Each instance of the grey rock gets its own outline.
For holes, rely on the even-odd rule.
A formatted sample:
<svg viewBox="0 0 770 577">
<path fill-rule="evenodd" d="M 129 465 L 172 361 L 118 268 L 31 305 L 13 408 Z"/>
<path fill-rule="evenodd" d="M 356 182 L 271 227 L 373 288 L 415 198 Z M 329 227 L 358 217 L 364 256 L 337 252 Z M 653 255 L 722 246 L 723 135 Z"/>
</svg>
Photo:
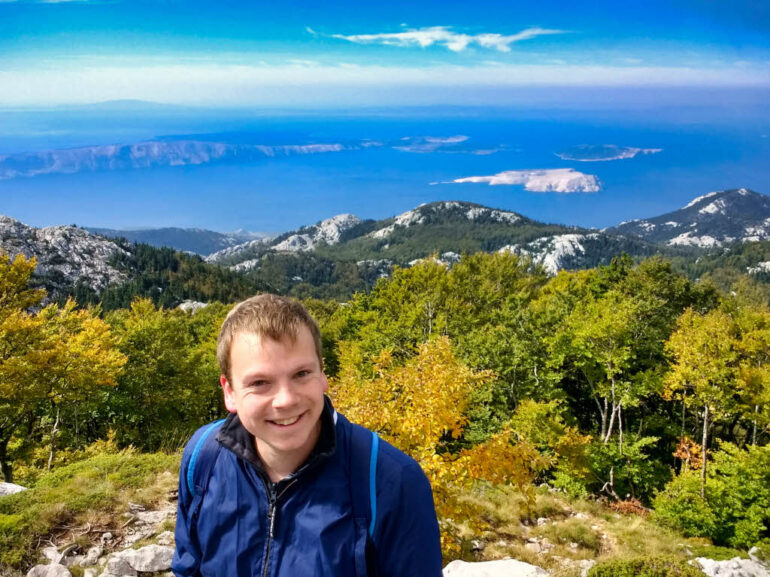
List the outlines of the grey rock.
<svg viewBox="0 0 770 577">
<path fill-rule="evenodd" d="M 174 544 L 174 533 L 170 531 L 164 531 L 157 536 L 156 541 L 159 545 L 169 546 Z"/>
<path fill-rule="evenodd" d="M 75 565 L 80 565 L 85 557 L 82 555 L 72 555 L 64 558 L 60 563 L 64 565 L 69 568 Z"/>
<path fill-rule="evenodd" d="M 577 561 L 577 565 L 580 570 L 580 577 L 587 577 L 589 571 L 595 564 L 597 560 L 591 559 L 585 559 Z"/>
<path fill-rule="evenodd" d="M 58 564 L 62 560 L 62 555 L 55 546 L 50 546 L 42 549 L 41 552 L 44 557 L 51 563 L 55 563 Z"/>
<path fill-rule="evenodd" d="M 725 561 L 717 561 L 701 557 L 697 557 L 695 561 L 703 572 L 710 577 L 770 577 L 768 571 L 762 564 L 750 559 L 742 559 L 738 557 Z"/>
<path fill-rule="evenodd" d="M 111 532 L 106 532 L 101 535 L 101 540 L 102 544 L 104 544 L 113 540 L 113 536 Z"/>
<path fill-rule="evenodd" d="M 83 573 L 83 577 L 97 577 L 98 575 L 98 571 L 94 568 L 86 568 Z"/>
<path fill-rule="evenodd" d="M 137 577 L 137 572 L 128 562 L 128 561 L 122 558 L 121 554 L 112 554 L 107 560 L 106 566 L 100 577 Z"/>
<path fill-rule="evenodd" d="M 541 517 L 536 520 L 536 525 L 539 526 L 543 526 L 547 523 L 547 519 L 542 517 Z"/>
<path fill-rule="evenodd" d="M 485 545 L 483 541 L 479 540 L 473 540 L 471 543 L 471 550 L 474 551 L 482 551 L 485 549 Z"/>
<path fill-rule="evenodd" d="M 98 545 L 90 547 L 80 564 L 83 567 L 87 567 L 96 565 L 100 557 L 103 553 L 103 547 Z"/>
<path fill-rule="evenodd" d="M 515 560 L 502 560 L 470 563 L 459 560 L 455 560 L 447 565 L 443 571 L 443 577 L 547 577 L 548 573 L 542 568 L 519 561 Z"/>
<path fill-rule="evenodd" d="M 27 490 L 25 487 L 11 483 L 0 482 L 0 497 L 13 494 Z M 0 247 L 2 244 L 0 242 Z"/>
<path fill-rule="evenodd" d="M 45 565 L 36 565 L 27 573 L 27 577 L 72 577 L 68 569 L 63 565 L 56 563 Z"/>
<path fill-rule="evenodd" d="M 120 558 L 126 561 L 134 570 L 144 572 L 152 572 L 165 571 L 170 569 L 174 552 L 174 548 L 169 546 L 155 545 L 150 545 L 137 549 L 128 549 L 119 553 Z"/>
</svg>

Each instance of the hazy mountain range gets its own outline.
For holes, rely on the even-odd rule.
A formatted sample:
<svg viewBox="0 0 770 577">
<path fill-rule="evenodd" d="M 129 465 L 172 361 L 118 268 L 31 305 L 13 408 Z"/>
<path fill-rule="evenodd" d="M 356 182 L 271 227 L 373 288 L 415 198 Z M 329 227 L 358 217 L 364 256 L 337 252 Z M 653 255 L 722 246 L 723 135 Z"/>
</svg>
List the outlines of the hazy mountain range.
<svg viewBox="0 0 770 577">
<path fill-rule="evenodd" d="M 609 263 L 613 257 L 625 252 L 635 258 L 657 254 L 694 260 L 707 249 L 731 243 L 748 243 L 770 238 L 770 197 L 743 188 L 709 193 L 693 200 L 681 209 L 657 217 L 626 222 L 605 230 L 589 229 L 539 222 L 517 213 L 466 202 L 448 201 L 426 204 L 385 220 L 363 220 L 351 214 L 342 214 L 271 238 L 243 232 L 224 234 L 201 229 L 161 229 L 122 231 L 61 226 L 35 229 L 8 217 L 0 217 L 0 248 L 11 256 L 19 253 L 38 258 L 38 276 L 49 288 L 58 289 L 81 282 L 98 292 L 109 284 L 123 282 L 129 274 L 115 264 L 133 245 L 111 240 L 93 232 L 204 255 L 208 266 L 228 268 L 236 272 L 260 271 L 266 261 L 275 267 L 275 258 L 320 259 L 333 269 L 338 262 L 357 267 L 369 278 L 389 274 L 394 265 L 406 266 L 429 255 L 449 264 L 456 261 L 462 253 L 505 251 L 528 256 L 553 275 L 560 269 L 587 268 Z M 770 268 L 770 263 L 754 261 L 743 264 L 744 272 L 756 274 Z M 288 283 L 312 282 L 301 274 L 292 274 Z"/>
</svg>

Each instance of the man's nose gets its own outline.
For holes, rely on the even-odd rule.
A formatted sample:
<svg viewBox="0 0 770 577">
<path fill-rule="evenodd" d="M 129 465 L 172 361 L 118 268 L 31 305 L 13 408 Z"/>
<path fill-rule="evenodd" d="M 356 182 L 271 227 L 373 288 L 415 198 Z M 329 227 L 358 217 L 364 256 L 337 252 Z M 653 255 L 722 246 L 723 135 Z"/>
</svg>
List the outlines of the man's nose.
<svg viewBox="0 0 770 577">
<path fill-rule="evenodd" d="M 290 382 L 281 382 L 279 385 L 273 398 L 273 407 L 283 407 L 290 406 L 296 401 L 296 394 Z"/>
</svg>

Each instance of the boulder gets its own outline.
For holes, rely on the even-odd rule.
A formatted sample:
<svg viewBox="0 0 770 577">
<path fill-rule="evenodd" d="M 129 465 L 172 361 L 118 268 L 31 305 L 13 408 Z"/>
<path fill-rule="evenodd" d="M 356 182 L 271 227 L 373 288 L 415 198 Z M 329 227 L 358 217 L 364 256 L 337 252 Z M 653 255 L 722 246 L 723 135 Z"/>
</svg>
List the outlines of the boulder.
<svg viewBox="0 0 770 577">
<path fill-rule="evenodd" d="M 130 565 L 133 570 L 144 572 L 153 572 L 166 571 L 170 569 L 174 552 L 174 548 L 169 546 L 155 545 L 149 545 L 138 549 L 127 549 L 117 554 Z"/>
<path fill-rule="evenodd" d="M 28 489 L 24 487 L 19 485 L 17 485 L 12 483 L 0 482 L 0 497 L 17 493 Z"/>
<path fill-rule="evenodd" d="M 66 567 L 57 563 L 52 563 L 47 565 L 36 565 L 27 573 L 27 577 L 73 577 Z"/>
<path fill-rule="evenodd" d="M 697 557 L 695 561 L 703 572 L 710 577 L 770 577 L 767 569 L 759 563 L 750 559 L 742 559 L 738 557 L 725 561 L 717 561 L 701 557 Z"/>
<path fill-rule="evenodd" d="M 443 571 L 443 577 L 547 577 L 548 573 L 542 568 L 519 561 L 515 560 L 502 560 L 470 563 L 459 560 L 455 560 L 447 565 Z"/>
<path fill-rule="evenodd" d="M 121 557 L 121 554 L 114 554 L 109 556 L 106 563 L 105 570 L 101 573 L 100 577 L 137 577 L 137 573 L 135 569 L 132 568 L 126 560 Z"/>
</svg>

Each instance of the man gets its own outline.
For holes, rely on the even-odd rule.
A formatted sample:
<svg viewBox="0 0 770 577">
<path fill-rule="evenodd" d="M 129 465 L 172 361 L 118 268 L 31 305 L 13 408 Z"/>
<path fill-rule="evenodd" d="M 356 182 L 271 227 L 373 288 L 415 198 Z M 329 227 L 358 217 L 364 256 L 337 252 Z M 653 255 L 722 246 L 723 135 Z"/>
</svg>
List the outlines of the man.
<svg viewBox="0 0 770 577">
<path fill-rule="evenodd" d="M 329 385 L 323 371 L 319 327 L 299 302 L 265 293 L 238 304 L 226 317 L 220 332 L 217 352 L 226 407 L 230 415 L 206 444 L 207 429 L 197 432 L 185 450 L 180 475 L 176 546 L 172 569 L 177 577 L 319 576 L 438 577 L 442 574 L 439 532 L 429 482 L 416 462 L 384 441 L 361 448 L 361 434 L 371 435 L 336 413 L 325 393 Z M 373 462 L 374 478 L 363 480 L 356 473 L 364 462 L 368 471 Z M 366 495 L 367 523 L 361 521 L 361 491 Z"/>
</svg>

